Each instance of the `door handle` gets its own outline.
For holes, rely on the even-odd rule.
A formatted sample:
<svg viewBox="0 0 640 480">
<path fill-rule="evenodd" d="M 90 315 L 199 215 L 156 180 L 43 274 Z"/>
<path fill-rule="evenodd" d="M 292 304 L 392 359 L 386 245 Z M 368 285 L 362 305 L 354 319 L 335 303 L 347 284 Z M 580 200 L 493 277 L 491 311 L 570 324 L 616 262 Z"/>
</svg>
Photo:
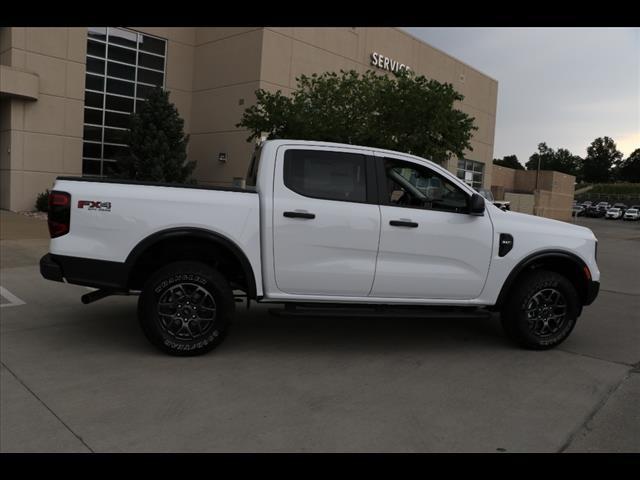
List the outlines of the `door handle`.
<svg viewBox="0 0 640 480">
<path fill-rule="evenodd" d="M 410 221 L 398 220 L 392 220 L 389 222 L 391 226 L 407 227 L 414 228 L 418 227 L 418 223 Z"/>
<path fill-rule="evenodd" d="M 291 218 L 315 219 L 315 214 L 306 212 L 290 211 L 285 211 L 283 214 L 284 217 Z"/>
</svg>

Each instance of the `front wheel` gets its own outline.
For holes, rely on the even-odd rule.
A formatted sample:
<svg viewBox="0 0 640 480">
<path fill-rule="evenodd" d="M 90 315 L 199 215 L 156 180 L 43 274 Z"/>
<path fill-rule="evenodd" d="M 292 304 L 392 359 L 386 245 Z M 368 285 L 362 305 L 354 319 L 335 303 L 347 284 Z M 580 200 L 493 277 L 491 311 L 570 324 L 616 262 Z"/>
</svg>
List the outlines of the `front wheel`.
<svg viewBox="0 0 640 480">
<path fill-rule="evenodd" d="M 520 345 L 528 349 L 543 350 L 552 348 L 563 342 L 569 335 L 575 326 L 580 308 L 580 300 L 575 288 L 567 278 L 555 272 L 538 270 L 526 274 L 512 291 L 502 311 L 502 325 L 508 337 Z"/>
<path fill-rule="evenodd" d="M 151 343 L 166 353 L 179 356 L 191 356 L 206 353 L 220 344 L 226 336 L 234 315 L 235 305 L 232 291 L 226 279 L 218 272 L 203 263 L 190 261 L 179 261 L 167 265 L 152 274 L 145 283 L 138 304 L 138 319 L 144 334 Z"/>
</svg>

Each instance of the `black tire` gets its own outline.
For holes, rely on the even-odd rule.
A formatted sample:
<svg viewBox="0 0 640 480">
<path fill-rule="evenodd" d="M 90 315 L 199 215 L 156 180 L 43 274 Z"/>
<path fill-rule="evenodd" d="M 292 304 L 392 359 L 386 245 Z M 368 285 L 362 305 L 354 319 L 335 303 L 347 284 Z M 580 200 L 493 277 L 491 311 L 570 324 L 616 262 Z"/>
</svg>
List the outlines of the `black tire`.
<svg viewBox="0 0 640 480">
<path fill-rule="evenodd" d="M 504 330 L 507 336 L 521 346 L 528 349 L 541 350 L 551 349 L 564 341 L 569 335 L 575 326 L 580 310 L 580 300 L 575 288 L 567 278 L 555 272 L 538 270 L 526 274 L 518 280 L 518 284 L 513 288 L 502 311 L 501 319 Z"/>
<path fill-rule="evenodd" d="M 143 332 L 149 341 L 165 353 L 178 356 L 191 356 L 203 354 L 218 346 L 226 336 L 234 316 L 235 308 L 233 293 L 227 281 L 220 273 L 203 263 L 192 261 L 178 261 L 167 265 L 154 272 L 145 283 L 138 304 L 138 320 Z"/>
</svg>

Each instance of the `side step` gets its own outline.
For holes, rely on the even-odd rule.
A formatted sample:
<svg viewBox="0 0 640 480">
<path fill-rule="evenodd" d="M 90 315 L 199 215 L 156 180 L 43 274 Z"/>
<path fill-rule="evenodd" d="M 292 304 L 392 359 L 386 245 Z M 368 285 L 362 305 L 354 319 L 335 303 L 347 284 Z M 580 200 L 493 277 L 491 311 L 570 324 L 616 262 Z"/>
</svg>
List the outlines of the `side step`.
<svg viewBox="0 0 640 480">
<path fill-rule="evenodd" d="M 287 304 L 282 308 L 273 308 L 268 310 L 270 314 L 282 317 L 355 317 L 386 318 L 390 317 L 413 318 L 487 318 L 491 317 L 491 312 L 485 309 L 474 307 L 416 307 L 378 306 L 335 306 L 310 306 Z"/>
</svg>

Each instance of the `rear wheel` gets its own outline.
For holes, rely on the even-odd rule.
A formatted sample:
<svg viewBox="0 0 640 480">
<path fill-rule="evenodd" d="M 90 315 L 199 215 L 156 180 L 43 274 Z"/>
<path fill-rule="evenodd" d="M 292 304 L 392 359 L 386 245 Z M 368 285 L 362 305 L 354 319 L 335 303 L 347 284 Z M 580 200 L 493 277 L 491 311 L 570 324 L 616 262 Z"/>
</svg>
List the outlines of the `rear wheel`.
<svg viewBox="0 0 640 480">
<path fill-rule="evenodd" d="M 145 283 L 138 304 L 138 317 L 141 328 L 149 341 L 163 351 L 171 355 L 188 356 L 203 354 L 213 349 L 223 341 L 228 331 L 234 314 L 235 306 L 232 290 L 224 277 L 206 264 L 190 261 L 180 261 L 169 264 L 152 274 Z"/>
<path fill-rule="evenodd" d="M 540 350 L 553 348 L 561 343 L 569 336 L 575 325 L 580 309 L 580 300 L 575 288 L 567 278 L 555 272 L 539 270 L 526 274 L 511 292 L 502 312 L 502 325 L 508 337 L 525 348 Z"/>
</svg>

